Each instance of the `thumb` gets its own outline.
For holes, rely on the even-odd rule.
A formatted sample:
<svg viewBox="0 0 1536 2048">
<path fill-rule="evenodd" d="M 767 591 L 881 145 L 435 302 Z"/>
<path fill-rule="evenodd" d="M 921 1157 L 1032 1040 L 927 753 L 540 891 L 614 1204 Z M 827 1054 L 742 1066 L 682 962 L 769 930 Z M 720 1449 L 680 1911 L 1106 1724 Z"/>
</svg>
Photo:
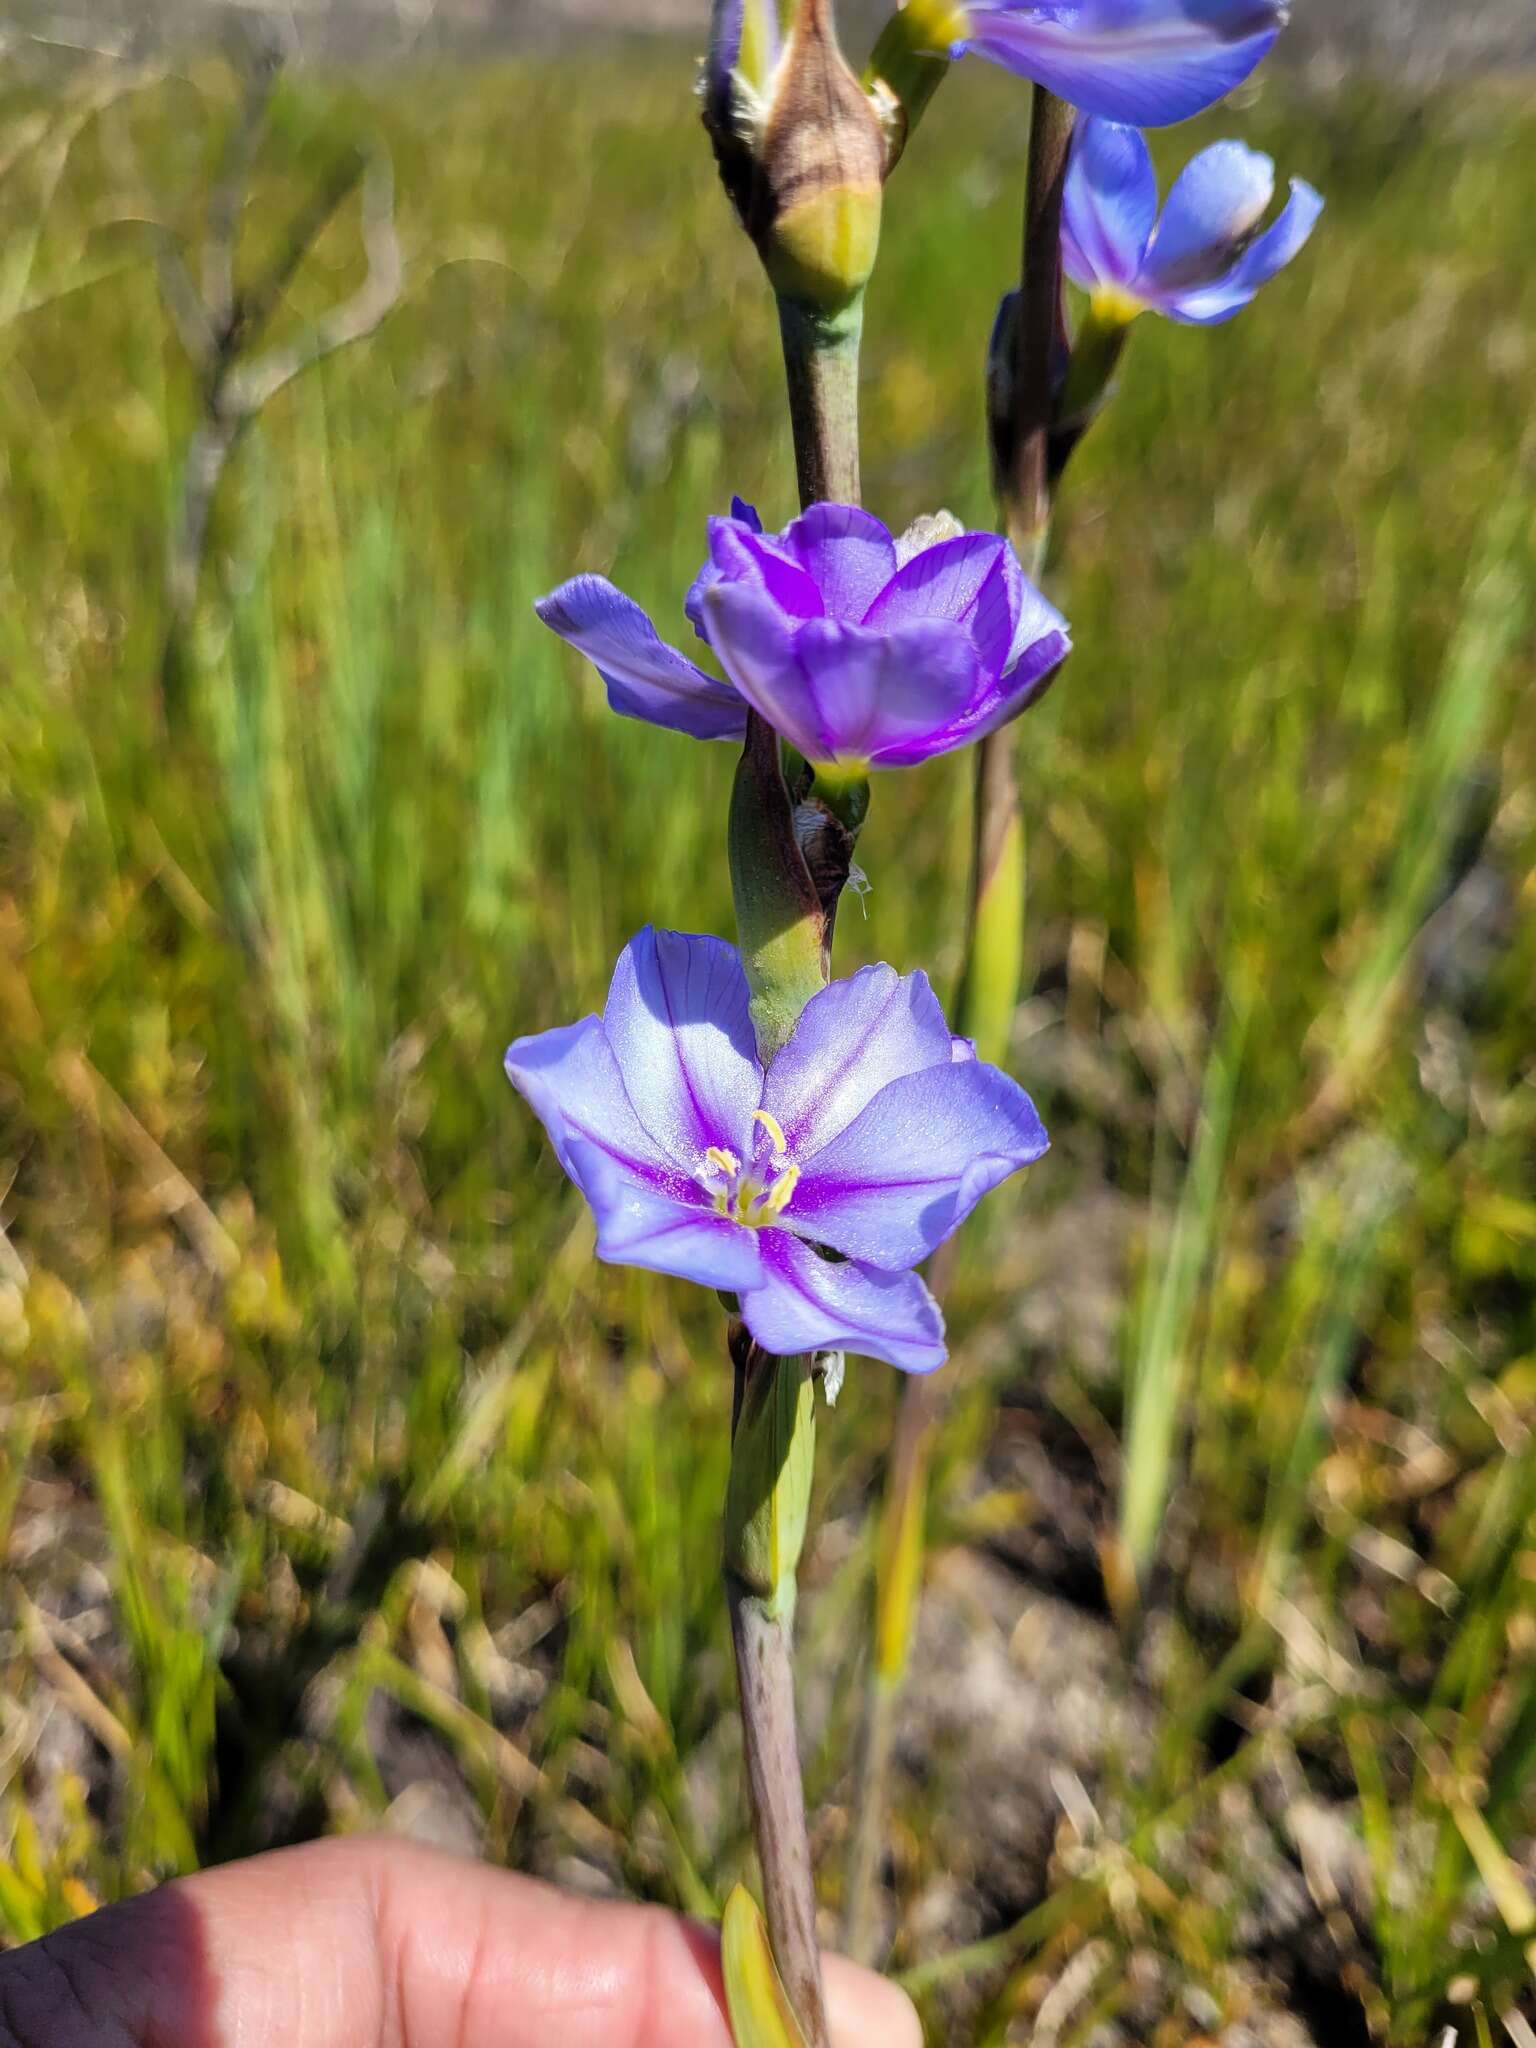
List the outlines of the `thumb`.
<svg viewBox="0 0 1536 2048">
<path fill-rule="evenodd" d="M 0 1960 L 0 2048 L 131 2048 L 150 2040 L 159 2048 L 730 2048 L 715 1932 L 655 1908 L 578 1900 L 531 1880 L 385 1838 L 324 1842 L 213 1870 L 97 1914 Z M 828 2004 L 836 2048 L 922 2048 L 916 2014 L 896 1987 L 837 1959 L 828 1959 Z"/>
</svg>

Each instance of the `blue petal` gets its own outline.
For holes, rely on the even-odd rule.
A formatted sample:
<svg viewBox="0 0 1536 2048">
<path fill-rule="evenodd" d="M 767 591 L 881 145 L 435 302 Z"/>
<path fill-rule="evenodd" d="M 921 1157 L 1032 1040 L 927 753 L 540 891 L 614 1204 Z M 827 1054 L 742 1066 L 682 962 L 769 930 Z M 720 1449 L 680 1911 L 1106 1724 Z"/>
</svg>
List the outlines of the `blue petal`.
<svg viewBox="0 0 1536 2048">
<path fill-rule="evenodd" d="M 1244 286 L 1256 290 L 1269 281 L 1296 256 L 1308 241 L 1325 207 L 1325 202 L 1318 191 L 1304 180 L 1292 179 L 1288 202 L 1276 222 L 1249 246 L 1237 266 L 1239 278 Z"/>
<path fill-rule="evenodd" d="M 736 949 L 715 938 L 646 928 L 628 944 L 616 966 L 604 1014 L 604 1029 L 636 1116 L 660 1147 L 685 1174 L 697 1174 L 710 1147 L 724 1147 L 741 1156 L 749 1152 L 753 1113 L 761 1101 L 762 1071 L 757 1060 L 746 979 Z"/>
<path fill-rule="evenodd" d="M 1072 649 L 1067 622 L 1035 586 L 1023 580 L 1019 614 L 1007 668 L 1000 680 L 986 684 L 953 727 L 933 739 L 931 752 L 939 753 L 980 740 L 1018 717 L 1041 696 Z"/>
<path fill-rule="evenodd" d="M 965 630 L 942 620 L 899 627 L 889 633 L 821 618 L 799 626 L 797 632 L 761 590 L 721 583 L 705 595 L 705 611 L 711 642 L 732 681 L 768 724 L 814 764 L 909 765 L 936 752 L 935 738 L 953 726 L 976 696 L 981 679 L 975 650 Z"/>
<path fill-rule="evenodd" d="M 698 637 L 708 643 L 708 638 L 702 615 L 702 600 L 704 592 L 720 578 L 720 571 L 711 556 L 704 563 L 685 597 L 684 610 Z M 761 535 L 763 531 L 762 522 L 756 508 L 738 496 L 733 496 L 729 518 L 748 534 Z"/>
<path fill-rule="evenodd" d="M 816 581 L 777 536 L 762 536 L 751 533 L 741 521 L 710 518 L 707 529 L 711 559 L 721 581 L 762 589 L 785 616 L 800 621 L 823 616 L 826 609 Z"/>
<path fill-rule="evenodd" d="M 890 532 L 877 518 L 856 506 L 819 502 L 790 524 L 778 538 L 778 544 L 807 570 L 819 589 L 827 616 L 855 622 L 861 620 L 897 571 L 896 547 Z"/>
<path fill-rule="evenodd" d="M 690 1185 L 673 1157 L 639 1121 L 599 1017 L 590 1016 L 572 1025 L 517 1039 L 507 1051 L 506 1074 L 544 1124 L 565 1171 L 588 1193 L 575 1156 L 578 1144 L 599 1151 L 628 1174 L 661 1190 L 682 1195 Z"/>
<path fill-rule="evenodd" d="M 1179 122 L 1212 105 L 1245 79 L 1268 52 L 1288 17 L 1286 0 L 1081 0 L 1081 4 L 1030 4 L 1030 0 L 967 0 L 968 31 L 955 52 L 972 51 L 1038 82 L 1089 114 L 1148 128 Z"/>
<path fill-rule="evenodd" d="M 1031 683 L 1052 672 L 1072 649 L 1071 635 L 1067 620 L 1036 585 L 1026 580 L 1022 589 L 1020 607 L 1007 663 L 1010 676 L 1023 669 Z"/>
<path fill-rule="evenodd" d="M 798 1233 L 891 1271 L 916 1265 L 956 1229 L 986 1192 L 1043 1154 L 1049 1142 L 1034 1106 L 1021 1088 L 998 1069 L 977 1061 L 960 1061 L 889 1083 L 839 1136 L 806 1165 L 785 1218 Z"/>
<path fill-rule="evenodd" d="M 1063 203 L 1063 261 L 1069 277 L 1087 290 L 1102 284 L 1129 290 L 1139 273 L 1157 216 L 1158 194 L 1156 175 L 1145 138 L 1137 128 L 1089 117 L 1079 122 L 1073 141 Z"/>
<path fill-rule="evenodd" d="M 976 743 L 1004 727 L 1027 711 L 1044 693 L 1071 649 L 1063 637 L 1055 636 L 1036 644 L 999 684 L 982 693 L 962 721 L 943 735 L 936 751 L 941 752 Z"/>
<path fill-rule="evenodd" d="M 1311 236 L 1325 205 L 1320 195 L 1308 184 L 1298 179 L 1292 183 L 1291 196 L 1275 223 L 1252 243 L 1225 279 L 1202 289 L 1173 295 L 1163 309 L 1171 318 L 1185 325 L 1220 325 L 1250 303 L 1256 292 L 1296 256 Z"/>
<path fill-rule="evenodd" d="M 1005 666 L 1012 641 L 1023 578 L 1009 543 L 997 535 L 979 532 L 959 535 L 927 547 L 905 562 L 872 606 L 864 623 L 886 632 L 901 624 L 941 620 L 964 626 L 972 639 L 982 671 L 996 676 Z"/>
<path fill-rule="evenodd" d="M 927 977 L 922 971 L 903 976 L 885 964 L 865 968 L 815 994 L 802 1013 L 791 1036 L 768 1068 L 762 1104 L 781 1124 L 789 1151 L 803 1169 L 891 1081 L 946 1063 L 951 1059 L 951 1035 Z"/>
<path fill-rule="evenodd" d="M 942 1314 L 922 1280 L 914 1273 L 889 1273 L 852 1261 L 828 1261 L 782 1229 L 763 1230 L 764 1283 L 741 1296 L 742 1315 L 755 1340 L 769 1353 L 786 1356 L 833 1348 L 875 1358 L 912 1373 L 927 1373 L 942 1364 L 946 1356 Z"/>
<path fill-rule="evenodd" d="M 1236 141 L 1218 142 L 1193 158 L 1176 180 L 1148 249 L 1141 277 L 1150 299 L 1214 284 L 1231 265 L 1269 207 L 1274 191 L 1273 159 Z"/>
<path fill-rule="evenodd" d="M 678 1199 L 636 1181 L 618 1170 L 610 1159 L 580 1139 L 572 1145 L 582 1184 L 597 1220 L 597 1256 L 609 1263 L 642 1267 L 718 1289 L 743 1290 L 762 1285 L 765 1271 L 757 1233 L 705 1208 Z"/>
<path fill-rule="evenodd" d="M 538 602 L 535 609 L 540 620 L 590 659 L 606 685 L 610 706 L 618 713 L 701 739 L 740 739 L 745 734 L 746 708 L 731 687 L 714 679 L 660 639 L 645 612 L 606 579 L 588 575 L 574 578 Z"/>
</svg>

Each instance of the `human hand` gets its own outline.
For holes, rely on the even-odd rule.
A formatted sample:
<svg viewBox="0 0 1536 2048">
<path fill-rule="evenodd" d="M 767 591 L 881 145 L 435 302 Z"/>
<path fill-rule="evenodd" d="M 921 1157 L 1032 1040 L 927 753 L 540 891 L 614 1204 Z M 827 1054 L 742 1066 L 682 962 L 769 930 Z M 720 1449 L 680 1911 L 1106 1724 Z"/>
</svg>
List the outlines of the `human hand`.
<svg viewBox="0 0 1536 2048">
<path fill-rule="evenodd" d="M 0 2048 L 731 2048 L 714 1932 L 659 1909 L 576 1899 L 532 1880 L 386 1838 L 327 1841 L 208 1871 L 91 1916 L 0 1959 Z M 914 2009 L 893 1985 L 831 1957 L 825 1973 L 832 2032 L 838 2048 L 921 2048 Z"/>
</svg>

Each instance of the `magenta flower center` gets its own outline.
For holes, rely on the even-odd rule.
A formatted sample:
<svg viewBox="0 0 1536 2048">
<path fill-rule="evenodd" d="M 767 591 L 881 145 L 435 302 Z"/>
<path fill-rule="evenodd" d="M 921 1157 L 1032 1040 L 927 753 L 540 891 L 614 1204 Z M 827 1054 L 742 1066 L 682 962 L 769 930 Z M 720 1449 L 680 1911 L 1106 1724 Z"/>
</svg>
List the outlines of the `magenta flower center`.
<svg viewBox="0 0 1536 2048">
<path fill-rule="evenodd" d="M 705 1154 L 697 1176 L 699 1184 L 709 1196 L 716 1213 L 749 1229 L 759 1229 L 777 1224 L 791 1201 L 802 1169 L 790 1159 L 783 1129 L 771 1114 L 760 1109 L 754 1113 L 753 1157 L 745 1163 L 727 1147 L 712 1145 Z"/>
</svg>

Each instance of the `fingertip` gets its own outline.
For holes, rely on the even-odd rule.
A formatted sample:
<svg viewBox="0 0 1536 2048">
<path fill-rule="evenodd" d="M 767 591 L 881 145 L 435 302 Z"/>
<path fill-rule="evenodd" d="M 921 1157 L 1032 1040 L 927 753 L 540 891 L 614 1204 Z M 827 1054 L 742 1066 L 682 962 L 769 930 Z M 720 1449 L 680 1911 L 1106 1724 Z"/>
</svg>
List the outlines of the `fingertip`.
<svg viewBox="0 0 1536 2048">
<path fill-rule="evenodd" d="M 899 1986 L 842 1958 L 828 1956 L 825 1966 L 828 2015 L 836 2048 L 923 2048 L 923 2033 L 916 2009 Z"/>
</svg>

